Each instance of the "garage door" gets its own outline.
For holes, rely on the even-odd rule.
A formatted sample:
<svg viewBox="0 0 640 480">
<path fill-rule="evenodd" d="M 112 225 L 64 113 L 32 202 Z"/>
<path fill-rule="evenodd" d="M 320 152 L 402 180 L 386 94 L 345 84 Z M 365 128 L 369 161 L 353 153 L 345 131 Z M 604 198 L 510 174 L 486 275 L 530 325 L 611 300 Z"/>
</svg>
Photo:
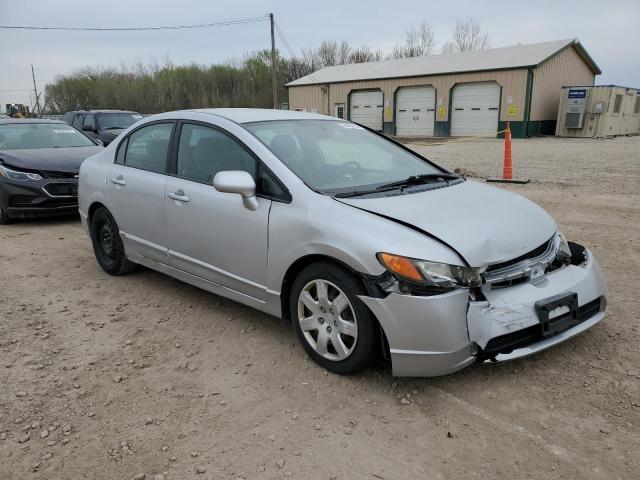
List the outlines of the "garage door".
<svg viewBox="0 0 640 480">
<path fill-rule="evenodd" d="M 357 123 L 364 125 L 375 130 L 382 131 L 383 99 L 383 93 L 380 91 L 364 91 L 362 92 L 353 92 L 350 97 L 350 120 Z"/>
<path fill-rule="evenodd" d="M 453 90 L 451 117 L 451 136 L 470 136 L 495 134 L 498 129 L 500 93 L 500 86 L 494 83 L 478 83 L 455 86 Z"/>
<path fill-rule="evenodd" d="M 434 136 L 435 109 L 435 89 L 432 87 L 403 87 L 398 90 L 396 96 L 396 134 L 399 136 Z"/>
</svg>

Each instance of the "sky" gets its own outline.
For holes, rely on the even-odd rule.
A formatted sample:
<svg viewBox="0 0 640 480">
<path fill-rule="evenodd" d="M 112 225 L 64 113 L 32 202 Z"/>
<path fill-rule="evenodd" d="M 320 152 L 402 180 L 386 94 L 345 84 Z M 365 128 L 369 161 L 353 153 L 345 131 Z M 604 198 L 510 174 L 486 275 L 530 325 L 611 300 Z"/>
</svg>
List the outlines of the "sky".
<svg viewBox="0 0 640 480">
<path fill-rule="evenodd" d="M 370 0 L 366 2 L 325 0 L 320 2 L 297 0 L 239 0 L 233 1 L 211 0 L 0 0 L 0 25 L 13 25 L 71 27 L 137 27 L 193 24 L 258 17 L 272 11 L 295 54 L 300 54 L 301 49 L 317 46 L 322 40 L 346 40 L 354 46 L 367 45 L 388 54 L 395 44 L 403 42 L 406 30 L 423 20 L 432 25 L 439 47 L 449 40 L 457 18 L 472 17 L 480 22 L 484 31 L 489 33 L 492 47 L 498 47 L 571 38 L 578 38 L 604 73 L 596 78 L 597 84 L 614 84 L 640 88 L 640 0 L 534 0 L 469 0 L 428 1 L 424 0 Z M 88 66 L 111 66 L 172 62 L 176 64 L 212 64 L 243 57 L 245 53 L 270 47 L 269 22 L 265 21 L 213 28 L 169 31 L 105 32 L 78 32 L 43 30 L 0 30 L 0 111 L 8 103 L 29 103 L 34 94 L 30 64 L 34 66 L 37 84 L 40 91 L 57 76 Z M 276 38 L 277 45 L 285 56 L 290 56 Z"/>
</svg>

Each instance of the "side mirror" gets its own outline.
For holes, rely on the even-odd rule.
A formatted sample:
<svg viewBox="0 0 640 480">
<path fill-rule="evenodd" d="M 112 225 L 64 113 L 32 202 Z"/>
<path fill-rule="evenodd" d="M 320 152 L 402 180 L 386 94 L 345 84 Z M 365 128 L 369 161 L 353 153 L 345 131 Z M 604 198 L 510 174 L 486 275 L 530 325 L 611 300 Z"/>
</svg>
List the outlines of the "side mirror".
<svg viewBox="0 0 640 480">
<path fill-rule="evenodd" d="M 219 192 L 240 194 L 242 196 L 243 204 L 247 209 L 254 211 L 258 208 L 259 204 L 255 194 L 256 190 L 256 184 L 250 173 L 243 171 L 221 171 L 216 174 L 213 180 L 213 185 Z"/>
<path fill-rule="evenodd" d="M 96 144 L 100 146 L 105 146 L 103 141 L 102 140 L 98 138 L 95 138 L 93 139 Z"/>
</svg>

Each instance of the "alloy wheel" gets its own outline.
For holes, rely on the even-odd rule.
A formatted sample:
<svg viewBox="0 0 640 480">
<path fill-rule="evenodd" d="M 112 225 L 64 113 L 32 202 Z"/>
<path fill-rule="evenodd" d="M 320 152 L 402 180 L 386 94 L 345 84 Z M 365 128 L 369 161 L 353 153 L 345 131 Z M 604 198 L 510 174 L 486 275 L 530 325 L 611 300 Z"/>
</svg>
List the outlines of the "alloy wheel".
<svg viewBox="0 0 640 480">
<path fill-rule="evenodd" d="M 300 293 L 298 301 L 298 320 L 304 337 L 315 352 L 327 359 L 335 361 L 340 361 L 349 357 L 355 348 L 358 334 L 358 324 L 352 305 L 345 293 L 333 283 L 321 279 L 317 279 L 307 283 Z"/>
</svg>

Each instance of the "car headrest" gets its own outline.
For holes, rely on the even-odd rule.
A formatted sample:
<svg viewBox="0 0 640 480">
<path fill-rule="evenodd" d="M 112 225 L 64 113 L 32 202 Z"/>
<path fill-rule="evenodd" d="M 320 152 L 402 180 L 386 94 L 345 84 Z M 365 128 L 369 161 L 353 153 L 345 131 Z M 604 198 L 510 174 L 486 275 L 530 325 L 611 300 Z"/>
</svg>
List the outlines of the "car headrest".
<svg viewBox="0 0 640 480">
<path fill-rule="evenodd" d="M 282 134 L 274 137 L 270 142 L 269 147 L 274 151 L 277 156 L 285 158 L 290 158 L 296 155 L 298 148 L 295 141 L 291 135 Z"/>
</svg>

